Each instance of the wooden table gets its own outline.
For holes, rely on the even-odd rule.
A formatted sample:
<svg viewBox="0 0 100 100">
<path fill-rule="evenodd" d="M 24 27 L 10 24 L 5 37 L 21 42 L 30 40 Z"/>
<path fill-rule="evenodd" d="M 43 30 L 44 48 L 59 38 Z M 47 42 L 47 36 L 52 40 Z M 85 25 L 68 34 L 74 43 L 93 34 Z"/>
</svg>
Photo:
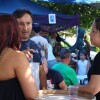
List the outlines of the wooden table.
<svg viewBox="0 0 100 100">
<path fill-rule="evenodd" d="M 40 90 L 39 93 L 38 97 L 34 100 L 96 100 L 94 96 L 87 94 L 80 94 L 79 92 L 78 96 L 68 95 L 68 91 L 66 90 Z"/>
</svg>

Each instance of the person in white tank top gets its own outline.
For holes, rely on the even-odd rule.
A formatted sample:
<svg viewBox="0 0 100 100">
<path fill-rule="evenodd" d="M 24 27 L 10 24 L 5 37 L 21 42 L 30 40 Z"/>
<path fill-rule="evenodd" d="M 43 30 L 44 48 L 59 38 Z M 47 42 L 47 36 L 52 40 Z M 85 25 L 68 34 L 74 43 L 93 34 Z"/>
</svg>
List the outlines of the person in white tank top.
<svg viewBox="0 0 100 100">
<path fill-rule="evenodd" d="M 87 75 L 87 73 L 90 67 L 90 63 L 89 60 L 86 59 L 87 55 L 88 54 L 84 51 L 81 51 L 80 54 L 80 60 L 76 60 L 72 58 L 73 61 L 76 62 L 77 62 L 77 70 L 76 68 L 77 75 Z"/>
</svg>

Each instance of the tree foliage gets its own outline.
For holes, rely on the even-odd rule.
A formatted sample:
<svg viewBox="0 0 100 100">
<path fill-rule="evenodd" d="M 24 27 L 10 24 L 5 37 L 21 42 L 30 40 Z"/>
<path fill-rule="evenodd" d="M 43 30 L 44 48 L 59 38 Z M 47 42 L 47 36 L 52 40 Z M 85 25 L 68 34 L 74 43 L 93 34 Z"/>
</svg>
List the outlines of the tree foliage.
<svg viewBox="0 0 100 100">
<path fill-rule="evenodd" d="M 37 2 L 36 0 L 32 0 L 35 2 L 39 4 L 49 8 L 53 10 L 55 10 L 67 15 L 71 15 L 80 14 L 80 27 L 83 27 L 87 29 L 90 28 L 91 24 L 96 17 L 100 16 L 100 8 L 97 8 L 92 6 L 88 4 L 59 4 L 55 3 L 41 2 Z"/>
<path fill-rule="evenodd" d="M 36 2 L 39 0 L 32 0 L 32 1 L 37 3 L 38 4 L 42 5 L 50 9 L 55 10 L 66 15 L 71 15 L 80 14 L 80 24 L 79 26 L 84 28 L 86 29 L 87 37 L 88 42 L 89 40 L 89 34 L 87 33 L 90 33 L 90 28 L 92 23 L 95 18 L 100 17 L 100 7 L 95 7 L 90 4 L 59 4 L 55 3 L 41 2 Z M 68 29 L 60 32 L 58 33 L 62 36 L 65 36 L 65 38 L 69 36 L 77 35 L 76 34 L 76 28 L 70 28 Z M 100 51 L 99 47 L 98 49 L 97 47 L 97 51 Z"/>
</svg>

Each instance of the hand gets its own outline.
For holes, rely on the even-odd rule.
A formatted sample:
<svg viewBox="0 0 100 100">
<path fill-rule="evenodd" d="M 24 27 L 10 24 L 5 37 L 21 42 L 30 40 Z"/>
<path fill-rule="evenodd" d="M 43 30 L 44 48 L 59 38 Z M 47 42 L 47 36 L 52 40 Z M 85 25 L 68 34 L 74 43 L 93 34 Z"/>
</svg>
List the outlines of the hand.
<svg viewBox="0 0 100 100">
<path fill-rule="evenodd" d="M 28 60 L 32 59 L 33 57 L 32 51 L 33 53 L 34 51 L 34 49 L 27 49 L 22 51 L 26 56 Z"/>
</svg>

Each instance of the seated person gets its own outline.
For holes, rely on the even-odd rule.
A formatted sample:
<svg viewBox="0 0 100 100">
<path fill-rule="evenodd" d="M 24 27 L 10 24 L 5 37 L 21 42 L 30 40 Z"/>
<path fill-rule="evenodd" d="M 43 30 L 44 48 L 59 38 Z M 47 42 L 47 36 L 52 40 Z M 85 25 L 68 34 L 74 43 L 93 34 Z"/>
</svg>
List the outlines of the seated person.
<svg viewBox="0 0 100 100">
<path fill-rule="evenodd" d="M 67 85 L 66 85 L 62 75 L 57 71 L 53 69 L 48 69 L 48 72 L 46 73 L 47 81 L 47 89 L 60 89 L 67 90 Z"/>
<path fill-rule="evenodd" d="M 61 58 L 61 62 L 58 63 L 53 66 L 52 68 L 60 72 L 62 75 L 64 79 L 67 86 L 73 85 L 77 85 L 78 84 L 78 80 L 75 72 L 74 69 L 73 69 L 69 66 L 68 65 L 71 59 L 70 55 L 70 51 L 68 49 L 64 48 L 62 48 L 59 54 Z"/>
</svg>

